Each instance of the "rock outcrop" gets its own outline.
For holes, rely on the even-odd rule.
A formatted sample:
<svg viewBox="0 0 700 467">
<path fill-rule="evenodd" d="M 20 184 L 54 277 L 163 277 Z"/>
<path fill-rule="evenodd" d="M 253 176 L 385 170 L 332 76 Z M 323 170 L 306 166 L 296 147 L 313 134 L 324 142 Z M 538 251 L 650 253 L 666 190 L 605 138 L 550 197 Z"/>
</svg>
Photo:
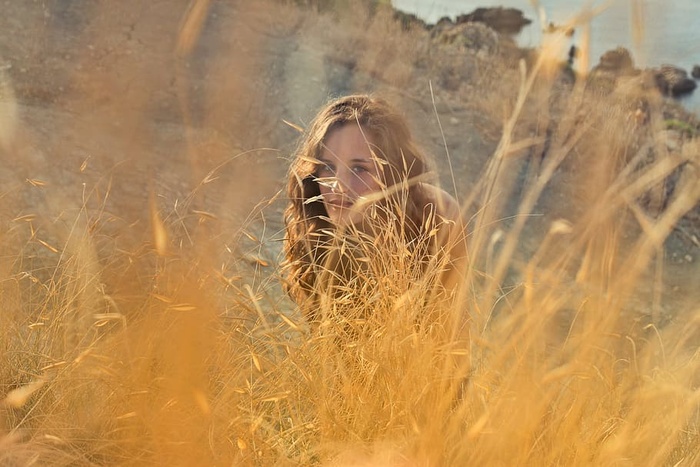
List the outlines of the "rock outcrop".
<svg viewBox="0 0 700 467">
<path fill-rule="evenodd" d="M 593 71 L 609 73 L 616 75 L 627 75 L 634 74 L 635 72 L 634 62 L 630 53 L 626 48 L 620 47 L 606 52 L 600 57 L 598 65 L 594 67 Z"/>
<path fill-rule="evenodd" d="M 525 18 L 522 11 L 514 8 L 494 7 L 496 8 L 478 8 L 471 13 L 463 15 L 459 15 L 456 19 L 456 23 L 459 24 L 470 22 L 480 22 L 487 25 L 496 31 L 503 34 L 516 34 L 520 32 L 523 27 L 531 23 L 531 19 Z"/>
<path fill-rule="evenodd" d="M 659 91 L 666 96 L 677 97 L 691 92 L 697 87 L 697 83 L 689 76 L 687 71 L 674 65 L 662 65 L 661 67 L 642 70 L 635 68 L 633 59 L 629 51 L 621 46 L 615 49 L 607 51 L 601 56 L 598 64 L 592 69 L 591 76 L 599 82 L 604 81 L 614 84 L 618 77 L 639 75 L 641 73 L 650 78 Z M 700 77 L 700 66 L 692 71 Z"/>
<path fill-rule="evenodd" d="M 433 42 L 444 45 L 448 44 L 463 52 L 468 51 L 474 53 L 485 55 L 490 55 L 496 53 L 498 49 L 500 40 L 497 33 L 492 29 L 480 23 L 461 23 L 463 24 L 437 26 L 431 31 L 431 35 Z"/>
<path fill-rule="evenodd" d="M 700 79 L 700 65 L 695 65 L 692 70 L 691 75 L 694 79 Z"/>
<path fill-rule="evenodd" d="M 652 70 L 656 85 L 663 94 L 671 96 L 678 96 L 692 92 L 697 86 L 696 82 L 688 76 L 687 71 L 679 67 L 672 65 L 662 65 L 660 68 Z"/>
</svg>

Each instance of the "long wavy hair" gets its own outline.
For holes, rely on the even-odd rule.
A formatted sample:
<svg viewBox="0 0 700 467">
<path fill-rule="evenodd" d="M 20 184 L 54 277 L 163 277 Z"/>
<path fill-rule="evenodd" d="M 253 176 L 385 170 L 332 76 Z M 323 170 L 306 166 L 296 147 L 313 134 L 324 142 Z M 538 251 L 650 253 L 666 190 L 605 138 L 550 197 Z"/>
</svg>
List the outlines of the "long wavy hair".
<svg viewBox="0 0 700 467">
<path fill-rule="evenodd" d="M 383 188 L 384 206 L 400 206 L 401 232 L 408 244 L 422 233 L 425 217 L 421 182 L 432 174 L 429 162 L 414 141 L 405 118 L 384 99 L 368 95 L 351 95 L 332 100 L 320 110 L 301 139 L 296 150 L 288 173 L 287 192 L 289 203 L 285 211 L 286 234 L 284 248 L 285 289 L 299 305 L 313 296 L 320 290 L 317 283 L 322 270 L 343 269 L 337 261 L 332 267 L 328 259 L 328 252 L 332 247 L 335 228 L 329 221 L 321 196 L 316 174 L 325 140 L 332 130 L 350 124 L 359 125 L 368 140 L 373 157 L 378 158 L 379 176 Z M 397 195 L 400 191 L 402 198 L 399 202 Z M 394 203 L 387 201 L 393 197 Z"/>
</svg>

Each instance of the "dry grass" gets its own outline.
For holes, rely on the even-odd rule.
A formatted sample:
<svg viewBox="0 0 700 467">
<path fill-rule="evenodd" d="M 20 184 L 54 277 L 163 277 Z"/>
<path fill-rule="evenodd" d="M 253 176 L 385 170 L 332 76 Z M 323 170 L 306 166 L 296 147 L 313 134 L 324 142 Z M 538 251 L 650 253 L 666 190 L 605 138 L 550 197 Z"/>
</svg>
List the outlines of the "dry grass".
<svg viewBox="0 0 700 467">
<path fill-rule="evenodd" d="M 143 225 L 117 221 L 104 209 L 111 192 L 109 181 L 100 181 L 80 198 L 50 205 L 41 213 L 14 212 L 12 192 L 4 195 L 0 266 L 0 462 L 4 465 L 314 465 L 697 465 L 700 461 L 700 363 L 698 352 L 700 308 L 675 299 L 679 319 L 663 327 L 644 291 L 661 285 L 649 272 L 674 225 L 699 202 L 698 141 L 692 138 L 670 155 L 660 138 L 661 108 L 651 105 L 649 126 L 641 130 L 609 96 L 600 100 L 578 85 L 562 103 L 563 113 L 549 119 L 551 80 L 540 61 L 520 74 L 521 90 L 494 104 L 508 110 L 499 146 L 463 208 L 476 214 L 470 225 L 470 265 L 466 268 L 461 300 L 450 304 L 431 300 L 434 270 L 423 276 L 403 263 L 401 236 L 385 235 L 386 249 L 360 242 L 360 257 L 372 258 L 364 272 L 322 303 L 322 324 L 312 330 L 280 293 L 268 247 L 281 237 L 270 218 L 281 199 L 259 205 L 237 229 L 194 202 L 218 172 L 209 173 L 184 201 L 172 206 L 152 196 L 146 240 L 141 240 Z M 682 175 L 661 211 L 650 214 L 641 200 L 680 166 Z M 506 196 L 517 182 L 507 170 L 530 161 L 513 219 L 505 219 Z M 574 201 L 545 221 L 533 218 L 553 192 Z M 64 200 L 60 187 L 35 183 L 13 190 L 38 190 Z M 408 79 L 400 67 L 385 78 L 403 83 Z M 365 59 L 385 61 L 381 46 Z M 464 317 L 469 318 L 468 337 L 457 331 Z M 120 237 L 134 238 L 125 250 Z"/>
</svg>

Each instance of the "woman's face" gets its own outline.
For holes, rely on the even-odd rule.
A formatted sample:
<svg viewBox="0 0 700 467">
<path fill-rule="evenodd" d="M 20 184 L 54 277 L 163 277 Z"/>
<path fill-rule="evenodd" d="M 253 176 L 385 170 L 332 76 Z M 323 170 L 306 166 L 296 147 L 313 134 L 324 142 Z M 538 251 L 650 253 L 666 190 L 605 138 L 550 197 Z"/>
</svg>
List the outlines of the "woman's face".
<svg viewBox="0 0 700 467">
<path fill-rule="evenodd" d="M 354 223 L 361 219 L 362 213 L 357 209 L 353 209 L 359 199 L 377 191 L 381 190 L 378 162 L 370 149 L 369 135 L 362 130 L 357 124 L 349 123 L 333 129 L 326 136 L 319 159 L 319 165 L 316 172 L 317 180 L 324 205 L 332 223 L 338 226 Z"/>
</svg>

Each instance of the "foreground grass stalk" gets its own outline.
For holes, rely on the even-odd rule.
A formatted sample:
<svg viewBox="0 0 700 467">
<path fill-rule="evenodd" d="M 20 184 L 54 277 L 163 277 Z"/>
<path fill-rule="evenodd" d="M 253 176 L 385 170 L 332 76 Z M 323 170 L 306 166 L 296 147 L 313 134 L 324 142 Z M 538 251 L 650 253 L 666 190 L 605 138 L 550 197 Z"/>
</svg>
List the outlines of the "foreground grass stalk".
<svg viewBox="0 0 700 467">
<path fill-rule="evenodd" d="M 405 239 L 406 220 L 377 210 L 372 231 L 333 232 L 332 260 L 352 265 L 355 274 L 344 278 L 340 267 L 326 269 L 319 291 L 319 323 L 309 323 L 282 292 L 276 260 L 280 212 L 276 198 L 258 203 L 239 224 L 227 219 L 216 198 L 218 173 L 248 155 L 278 154 L 268 150 L 244 151 L 215 161 L 209 171 L 193 132 L 186 133 L 183 152 L 193 173 L 207 174 L 173 202 L 154 184 L 139 199 L 136 220 L 111 212 L 112 182 L 101 173 L 73 199 L 65 187 L 31 178 L 0 201 L 8 220 L 0 238 L 0 465 L 617 465 L 696 465 L 700 460 L 699 330 L 700 308 L 680 297 L 647 290 L 665 288 L 664 251 L 673 229 L 698 207 L 698 140 L 688 136 L 671 152 L 660 134 L 661 109 L 651 105 L 648 126 L 635 126 L 611 93 L 602 97 L 582 78 L 564 98 L 556 93 L 556 66 L 541 60 L 517 71 L 518 95 L 501 97 L 497 105 L 513 102 L 498 144 L 478 184 L 466 198 L 465 212 L 477 211 L 469 236 L 469 258 L 456 299 L 442 295 L 438 285 L 443 265 L 438 254 L 419 265 Z M 181 60 L 193 52 L 212 2 L 196 1 L 183 21 L 177 45 Z M 677 176 L 673 189 L 657 213 L 645 201 L 650 192 Z M 190 93 L 180 81 L 178 105 L 188 123 L 195 117 L 188 107 Z M 13 200 L 25 197 L 37 202 L 28 208 Z M 552 110 L 555 99 L 563 99 L 561 115 Z M 557 195 L 567 205 L 553 216 L 556 206 Z M 650 274 L 649 266 L 655 258 L 659 268 Z M 209 145 L 231 149 L 216 139 Z"/>
</svg>

